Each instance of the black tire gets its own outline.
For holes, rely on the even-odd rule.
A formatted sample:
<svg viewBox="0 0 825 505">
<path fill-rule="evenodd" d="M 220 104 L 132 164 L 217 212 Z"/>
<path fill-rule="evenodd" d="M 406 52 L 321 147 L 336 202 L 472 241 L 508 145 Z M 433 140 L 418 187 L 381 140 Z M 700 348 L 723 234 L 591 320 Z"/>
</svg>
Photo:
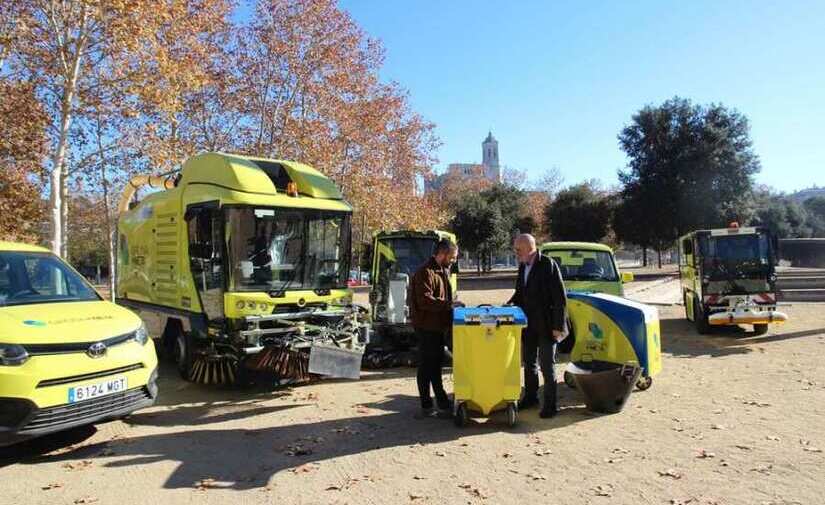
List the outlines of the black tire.
<svg viewBox="0 0 825 505">
<path fill-rule="evenodd" d="M 700 302 L 696 299 L 694 299 L 694 305 L 693 309 L 694 315 L 694 323 L 698 333 L 701 335 L 706 335 L 710 333 L 710 326 L 707 317 L 701 307 Z"/>
<path fill-rule="evenodd" d="M 576 389 L 576 385 L 575 380 L 572 373 L 565 371 L 564 374 L 563 379 L 564 377 L 564 382 L 568 387 L 572 389 Z"/>
<path fill-rule="evenodd" d="M 182 378 L 186 380 L 190 380 L 194 361 L 194 341 L 189 333 L 181 331 L 175 338 L 174 359 L 178 370 Z"/>
<path fill-rule="evenodd" d="M 456 407 L 456 412 L 454 418 L 454 422 L 457 427 L 463 427 L 467 425 L 468 421 L 468 414 L 467 407 L 465 403 L 461 403 Z"/>
<path fill-rule="evenodd" d="M 648 376 L 643 376 L 638 379 L 636 384 L 636 388 L 640 391 L 645 391 L 651 387 L 653 383 L 652 377 Z"/>
<path fill-rule="evenodd" d="M 758 336 L 759 335 L 763 335 L 767 333 L 769 328 L 769 326 L 766 322 L 762 324 L 755 324 L 753 325 L 754 329 L 754 334 Z"/>
<path fill-rule="evenodd" d="M 509 403 L 506 409 L 507 421 L 508 427 L 512 428 L 516 425 L 518 416 L 517 411 L 517 405 L 513 403 Z"/>
</svg>

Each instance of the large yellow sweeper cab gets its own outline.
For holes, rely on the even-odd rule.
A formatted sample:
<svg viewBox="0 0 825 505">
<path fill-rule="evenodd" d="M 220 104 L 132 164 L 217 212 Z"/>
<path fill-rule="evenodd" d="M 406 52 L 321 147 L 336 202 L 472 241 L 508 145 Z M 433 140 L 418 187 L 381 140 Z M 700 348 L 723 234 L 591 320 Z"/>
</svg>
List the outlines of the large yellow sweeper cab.
<svg viewBox="0 0 825 505">
<path fill-rule="evenodd" d="M 439 240 L 447 239 L 455 243 L 456 239 L 455 234 L 438 230 L 416 231 L 411 230 L 380 231 L 374 235 L 370 296 L 372 323 L 370 342 L 364 356 L 364 366 L 371 368 L 379 368 L 395 366 L 414 366 L 418 356 L 414 350 L 417 345 L 417 338 L 410 321 L 407 298 L 411 279 L 415 273 L 432 255 Z M 457 279 L 458 267 L 455 262 L 450 278 L 454 300 L 457 296 Z"/>
<path fill-rule="evenodd" d="M 511 427 L 517 422 L 517 404 L 521 391 L 521 333 L 526 324 L 526 317 L 519 307 L 500 307 L 482 306 L 475 308 L 456 308 L 453 312 L 453 365 L 454 387 L 454 421 L 458 427 L 466 425 L 471 411 L 487 416 L 498 410 L 506 410 L 507 424 Z"/>
<path fill-rule="evenodd" d="M 160 348 L 173 357 L 184 379 L 210 384 L 244 382 L 250 369 L 281 383 L 307 380 L 312 374 L 351 378 L 359 377 L 361 356 L 369 334 L 366 309 L 352 304 L 352 291 L 346 286 L 349 272 L 352 210 L 332 181 L 313 168 L 293 161 L 273 160 L 223 153 L 205 153 L 186 160 L 180 171 L 160 176 L 140 176 L 132 179 L 121 197 L 118 227 L 117 302 L 136 311 L 146 323 L 151 334 L 161 340 Z M 133 202 L 138 188 L 149 186 L 160 190 Z"/>
<path fill-rule="evenodd" d="M 590 409 L 605 412 L 614 412 L 621 409 L 634 386 L 641 390 L 647 389 L 652 385 L 653 377 L 661 371 L 661 337 L 658 310 L 654 307 L 608 294 L 570 292 L 568 296 L 568 306 L 569 317 L 575 337 L 575 343 L 565 375 L 565 383 L 582 391 Z"/>
</svg>

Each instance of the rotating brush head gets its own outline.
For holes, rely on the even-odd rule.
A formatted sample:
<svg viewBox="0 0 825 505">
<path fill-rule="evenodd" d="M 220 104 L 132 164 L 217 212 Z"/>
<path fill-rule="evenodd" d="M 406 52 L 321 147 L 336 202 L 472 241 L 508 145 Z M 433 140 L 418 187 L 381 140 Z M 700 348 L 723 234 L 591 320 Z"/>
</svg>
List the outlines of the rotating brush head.
<svg viewBox="0 0 825 505">
<path fill-rule="evenodd" d="M 301 381 L 309 380 L 310 376 L 309 371 L 309 358 L 308 353 L 289 349 L 286 347 L 270 347 L 265 349 L 252 358 L 247 361 L 248 368 L 260 372 L 265 372 L 272 373 L 283 379 L 291 379 Z"/>
<path fill-rule="evenodd" d="M 236 383 L 237 373 L 237 361 L 230 358 L 223 357 L 215 358 L 204 355 L 200 355 L 195 358 L 190 375 L 190 381 L 207 385 L 230 385 Z"/>
</svg>

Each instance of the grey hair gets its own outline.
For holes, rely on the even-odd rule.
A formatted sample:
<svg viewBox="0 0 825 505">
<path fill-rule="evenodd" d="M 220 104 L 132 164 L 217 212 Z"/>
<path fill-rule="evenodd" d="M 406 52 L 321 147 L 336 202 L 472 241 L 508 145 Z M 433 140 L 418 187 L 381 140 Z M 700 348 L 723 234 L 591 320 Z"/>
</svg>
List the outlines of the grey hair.
<svg viewBox="0 0 825 505">
<path fill-rule="evenodd" d="M 515 237 L 514 242 L 515 244 L 522 243 L 526 243 L 532 248 L 530 249 L 535 249 L 537 246 L 536 240 L 534 236 L 530 234 L 524 233 L 525 234 L 520 234 Z"/>
</svg>

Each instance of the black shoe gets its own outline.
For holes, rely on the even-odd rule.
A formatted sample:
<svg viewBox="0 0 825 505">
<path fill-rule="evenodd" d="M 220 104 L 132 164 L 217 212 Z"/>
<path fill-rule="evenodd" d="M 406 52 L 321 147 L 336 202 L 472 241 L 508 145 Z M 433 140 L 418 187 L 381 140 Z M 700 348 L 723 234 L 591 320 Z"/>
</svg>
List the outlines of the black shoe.
<svg viewBox="0 0 825 505">
<path fill-rule="evenodd" d="M 545 419 L 551 418 L 555 417 L 558 413 L 558 409 L 555 407 L 543 407 L 539 413 L 539 417 Z"/>
<path fill-rule="evenodd" d="M 533 407 L 538 406 L 539 402 L 537 398 L 533 397 L 525 397 L 518 401 L 518 409 L 519 411 L 528 409 Z"/>
<path fill-rule="evenodd" d="M 441 411 L 448 412 L 452 413 L 454 406 L 452 401 L 448 399 L 447 400 L 442 402 L 438 402 L 438 409 Z"/>
</svg>

